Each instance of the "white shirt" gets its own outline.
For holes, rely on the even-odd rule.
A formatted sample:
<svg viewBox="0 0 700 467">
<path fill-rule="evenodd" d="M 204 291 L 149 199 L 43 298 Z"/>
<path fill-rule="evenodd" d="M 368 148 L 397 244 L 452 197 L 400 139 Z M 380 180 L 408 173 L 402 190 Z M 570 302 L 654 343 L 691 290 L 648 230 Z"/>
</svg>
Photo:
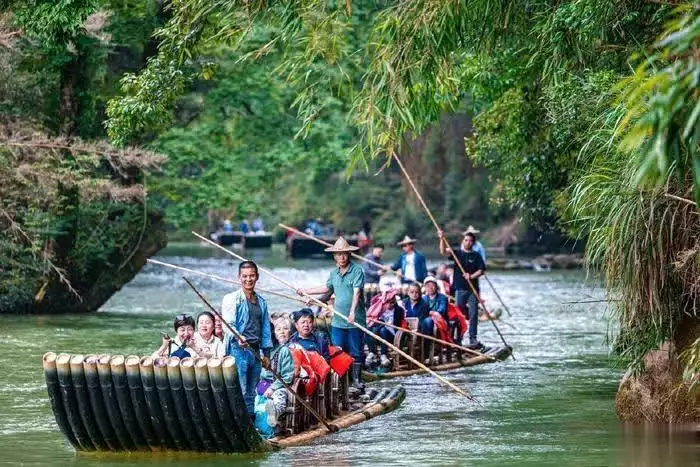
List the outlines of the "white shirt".
<svg viewBox="0 0 700 467">
<path fill-rule="evenodd" d="M 208 341 L 205 341 L 203 337 L 197 332 L 194 337 L 195 342 L 198 348 L 202 351 L 200 354 L 201 356 L 212 357 L 222 357 L 225 355 L 225 351 L 223 341 L 214 335 L 212 335 Z"/>
<path fill-rule="evenodd" d="M 416 281 L 415 258 L 415 251 L 405 255 L 405 267 L 404 278 L 412 281 Z"/>
</svg>

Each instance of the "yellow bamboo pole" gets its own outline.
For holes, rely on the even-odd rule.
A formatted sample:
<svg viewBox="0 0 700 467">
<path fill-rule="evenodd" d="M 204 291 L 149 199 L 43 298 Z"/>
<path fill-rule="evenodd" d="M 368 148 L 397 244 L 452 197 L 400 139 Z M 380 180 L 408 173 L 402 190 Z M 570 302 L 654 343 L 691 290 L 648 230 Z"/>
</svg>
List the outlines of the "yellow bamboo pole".
<svg viewBox="0 0 700 467">
<path fill-rule="evenodd" d="M 442 230 L 429 209 L 405 168 L 401 162 L 397 154 L 393 151 L 392 155 L 418 199 L 424 209 L 435 227 L 438 231 L 442 231 Z M 489 319 L 505 346 L 508 346 L 507 342 L 493 319 L 491 319 L 491 315 L 480 295 L 476 290 L 470 280 L 466 280 L 475 296 L 486 312 Z M 447 244 L 447 248 L 461 272 L 466 276 L 466 272 L 448 242 Z M 447 242 L 445 238 L 441 237 L 440 242 Z M 512 352 L 510 357 L 514 358 Z"/>
<path fill-rule="evenodd" d="M 391 348 L 396 352 L 420 368 L 429 373 L 448 386 L 459 394 L 473 401 L 477 402 L 471 395 L 458 387 L 453 383 L 436 373 L 425 365 L 404 352 L 395 346 L 356 322 L 350 320 L 332 307 L 322 302 L 316 298 L 307 294 L 302 294 L 308 299 L 320 306 L 331 312 L 336 316 L 345 321 L 349 324 L 356 327 L 375 339 Z M 227 249 L 205 237 L 193 231 L 193 235 L 217 248 L 222 250 L 241 261 L 248 261 L 247 259 Z M 281 283 L 294 290 L 298 290 L 295 286 L 263 267 L 258 265 L 258 269 L 264 272 Z"/>
</svg>

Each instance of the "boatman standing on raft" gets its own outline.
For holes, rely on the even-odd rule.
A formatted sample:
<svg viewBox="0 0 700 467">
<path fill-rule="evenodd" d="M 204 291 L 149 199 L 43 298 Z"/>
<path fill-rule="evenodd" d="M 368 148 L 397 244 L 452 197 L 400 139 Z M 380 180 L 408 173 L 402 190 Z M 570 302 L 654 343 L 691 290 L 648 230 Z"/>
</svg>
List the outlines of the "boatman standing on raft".
<svg viewBox="0 0 700 467">
<path fill-rule="evenodd" d="M 425 256 L 414 248 L 416 240 L 407 235 L 397 245 L 402 248 L 402 253 L 399 259 L 392 265 L 390 269 L 395 271 L 400 270 L 402 282 L 410 284 L 416 281 L 422 283 L 427 276 L 427 265 Z"/>
<path fill-rule="evenodd" d="M 459 250 L 452 250 L 442 231 L 438 229 L 440 255 L 451 257 L 451 249 L 460 264 L 455 264 L 452 284 L 457 304 L 469 321 L 468 331 L 469 335 L 469 341 L 468 348 L 481 350 L 484 346 L 477 340 L 478 312 L 478 305 L 477 294 L 479 294 L 479 283 L 478 278 L 482 276 L 486 268 L 481 255 L 472 249 L 475 241 L 475 235 L 466 231 Z"/>
<path fill-rule="evenodd" d="M 339 237 L 333 246 L 324 250 L 332 253 L 337 267 L 331 272 L 325 285 L 316 287 L 296 290 L 301 295 L 318 295 L 332 292 L 335 296 L 335 310 L 347 318 L 347 321 L 333 314 L 331 325 L 331 343 L 349 353 L 354 359 L 352 370 L 352 392 L 356 395 L 364 393 L 364 385 L 361 378 L 362 365 L 363 337 L 362 330 L 350 323 L 355 323 L 366 328 L 366 314 L 363 301 L 364 275 L 363 268 L 350 261 L 350 253 L 360 248 L 351 246 L 343 237 Z"/>
<path fill-rule="evenodd" d="M 255 358 L 254 353 L 261 354 L 266 362 L 266 367 L 269 367 L 269 356 L 273 346 L 271 336 L 270 322 L 268 310 L 265 300 L 254 290 L 259 276 L 257 265 L 251 261 L 244 261 L 239 264 L 238 273 L 238 279 L 242 288 L 224 296 L 221 309 L 224 320 L 241 334 L 243 338 L 239 339 L 226 329 L 225 336 L 225 344 L 226 354 L 234 357 L 238 372 L 241 388 L 248 413 L 254 420 L 254 403 L 256 392 L 256 387 L 259 382 L 262 366 L 259 360 Z"/>
</svg>

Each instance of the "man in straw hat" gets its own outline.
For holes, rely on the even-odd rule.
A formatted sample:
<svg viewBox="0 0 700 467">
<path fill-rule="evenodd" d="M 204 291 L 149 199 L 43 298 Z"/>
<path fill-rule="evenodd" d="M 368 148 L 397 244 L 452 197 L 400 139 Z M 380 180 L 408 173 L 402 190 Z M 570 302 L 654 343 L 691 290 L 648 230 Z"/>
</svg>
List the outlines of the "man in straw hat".
<svg viewBox="0 0 700 467">
<path fill-rule="evenodd" d="M 473 234 L 475 239 L 474 245 L 472 247 L 472 251 L 477 252 L 482 258 L 485 265 L 486 263 L 486 256 L 485 249 L 482 244 L 478 239 L 478 234 L 480 234 L 480 231 L 471 225 L 469 225 L 466 231 L 463 232 L 463 236 L 466 236 L 468 234 Z"/>
<path fill-rule="evenodd" d="M 477 338 L 478 314 L 478 304 L 476 295 L 479 291 L 479 283 L 478 278 L 484 274 L 486 267 L 481 256 L 472 249 L 475 239 L 474 234 L 465 232 L 460 249 L 452 251 L 460 264 L 455 264 L 452 283 L 457 303 L 462 312 L 469 320 L 469 347 L 473 349 L 480 349 L 482 345 Z M 442 231 L 438 229 L 440 255 L 451 257 L 450 249 Z M 464 268 L 465 274 L 461 273 Z M 458 267 L 461 263 L 462 268 Z"/>
<path fill-rule="evenodd" d="M 421 253 L 415 250 L 415 246 L 416 240 L 407 235 L 398 244 L 402 249 L 402 253 L 399 259 L 391 267 L 392 270 L 401 270 L 402 282 L 406 283 L 419 282 L 423 282 L 427 276 L 427 265 L 425 256 Z"/>
<path fill-rule="evenodd" d="M 316 295 L 331 292 L 335 295 L 335 310 L 347 317 L 348 321 L 366 327 L 366 315 L 363 302 L 364 277 L 363 268 L 350 261 L 350 253 L 360 248 L 351 246 L 343 237 L 339 237 L 333 246 L 324 250 L 332 253 L 337 267 L 332 270 L 325 285 L 311 288 L 301 289 L 297 291 L 300 295 Z M 333 344 L 348 352 L 354 359 L 352 370 L 352 387 L 355 394 L 361 393 L 365 390 L 361 379 L 363 342 L 363 331 L 342 319 L 334 315 L 331 322 L 331 340 Z"/>
</svg>

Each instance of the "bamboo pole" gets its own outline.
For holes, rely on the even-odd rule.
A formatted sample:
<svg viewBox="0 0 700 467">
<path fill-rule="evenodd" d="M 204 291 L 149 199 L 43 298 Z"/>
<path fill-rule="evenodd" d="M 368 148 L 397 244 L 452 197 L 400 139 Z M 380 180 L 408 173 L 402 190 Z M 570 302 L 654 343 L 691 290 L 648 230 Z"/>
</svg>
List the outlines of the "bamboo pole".
<svg viewBox="0 0 700 467">
<path fill-rule="evenodd" d="M 286 390 L 293 394 L 311 414 L 331 432 L 339 431 L 337 426 L 329 424 L 304 398 L 303 398 L 297 394 L 291 386 L 286 382 L 284 380 L 271 365 L 266 365 L 266 362 L 255 352 L 251 352 L 256 359 L 272 374 L 274 378 L 282 384 Z M 195 293 L 215 315 L 219 317 L 222 322 L 239 341 L 245 341 L 242 335 L 226 321 L 223 317 L 197 289 L 187 278 L 183 277 L 183 279 Z"/>
<path fill-rule="evenodd" d="M 420 203 L 426 212 L 435 227 L 438 231 L 442 231 L 440 227 L 407 172 L 396 153 L 394 151 L 392 154 L 404 176 L 416 195 Z M 467 280 L 472 292 L 486 312 L 490 319 L 489 320 L 493 325 L 500 338 L 505 346 L 509 346 L 508 345 L 500 330 L 493 320 L 480 295 L 476 290 L 471 281 Z M 447 244 L 447 248 L 459 268 L 463 274 L 467 274 L 451 247 Z M 445 238 L 441 237 L 439 242 L 448 242 Z M 510 356 L 514 359 L 512 352 Z"/>
<path fill-rule="evenodd" d="M 147 259 L 147 262 L 174 269 L 186 272 L 233 284 L 240 285 L 240 282 L 232 279 L 228 279 L 223 277 L 179 266 L 163 262 L 157 260 Z M 298 297 L 291 296 L 281 293 L 262 288 L 256 285 L 256 289 L 267 294 L 273 295 L 284 298 L 297 301 L 306 304 L 306 301 Z"/>
<path fill-rule="evenodd" d="M 485 278 L 491 289 L 494 293 L 498 299 L 501 304 L 504 308 L 508 314 L 508 315 L 512 317 L 512 313 L 510 311 L 508 307 L 502 299 L 500 295 L 497 291 L 492 283 L 486 273 L 484 273 L 483 277 Z"/>
<path fill-rule="evenodd" d="M 277 224 L 282 228 L 306 238 L 313 240 L 320 244 L 331 248 L 333 245 L 313 235 L 300 231 L 299 230 L 281 223 Z M 354 258 L 380 268 L 386 271 L 390 271 L 398 277 L 401 278 L 400 272 L 387 269 L 387 266 L 376 262 L 358 254 L 350 252 L 350 255 Z M 456 302 L 455 297 L 445 294 L 448 298 L 454 302 Z M 422 286 L 423 282 L 416 280 L 413 281 Z"/>
<path fill-rule="evenodd" d="M 453 383 L 436 373 L 423 364 L 363 326 L 350 320 L 332 307 L 322 302 L 316 298 L 307 294 L 303 294 L 303 296 L 329 311 L 339 318 L 356 327 L 375 339 L 391 348 L 396 352 L 422 369 L 435 377 L 459 394 L 473 401 L 477 402 L 471 395 L 458 387 Z M 192 233 L 198 238 L 226 252 L 230 255 L 242 261 L 248 261 L 247 259 L 229 250 L 199 234 L 193 231 Z M 294 290 L 298 290 L 292 284 L 263 267 L 258 265 L 258 269 L 266 273 L 281 283 Z"/>
<path fill-rule="evenodd" d="M 431 340 L 439 343 L 445 345 L 464 351 L 476 356 L 484 356 L 494 361 L 497 359 L 478 351 L 450 342 L 428 335 L 419 332 L 411 329 L 407 329 L 391 324 L 376 320 L 370 318 L 370 321 L 387 326 L 393 329 L 410 333 L 419 337 Z"/>
</svg>

